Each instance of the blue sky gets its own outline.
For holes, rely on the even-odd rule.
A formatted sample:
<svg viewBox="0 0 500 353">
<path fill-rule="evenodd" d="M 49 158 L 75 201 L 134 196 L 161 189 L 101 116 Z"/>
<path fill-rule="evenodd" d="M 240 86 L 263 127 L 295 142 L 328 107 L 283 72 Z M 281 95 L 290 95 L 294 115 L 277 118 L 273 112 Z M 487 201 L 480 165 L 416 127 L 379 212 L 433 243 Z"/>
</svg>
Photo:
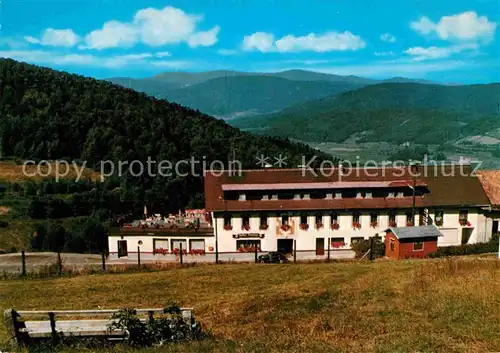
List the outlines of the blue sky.
<svg viewBox="0 0 500 353">
<path fill-rule="evenodd" d="M 500 5 L 498 0 L 411 1 L 385 0 L 182 0 L 171 1 L 149 0 L 0 0 L 0 56 L 99 78 L 118 76 L 145 77 L 165 71 L 202 71 L 223 69 L 266 72 L 293 69 L 304 69 L 337 74 L 382 78 L 398 76 L 429 79 L 444 82 L 476 83 L 500 81 L 500 45 L 499 41 Z"/>
</svg>

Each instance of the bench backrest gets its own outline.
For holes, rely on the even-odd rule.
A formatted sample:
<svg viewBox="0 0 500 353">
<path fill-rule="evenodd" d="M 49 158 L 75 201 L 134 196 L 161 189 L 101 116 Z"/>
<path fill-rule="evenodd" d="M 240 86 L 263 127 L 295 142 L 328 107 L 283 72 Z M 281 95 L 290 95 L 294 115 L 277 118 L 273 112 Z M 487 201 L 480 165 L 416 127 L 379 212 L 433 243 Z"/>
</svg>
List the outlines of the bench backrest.
<svg viewBox="0 0 500 353">
<path fill-rule="evenodd" d="M 113 321 L 110 316 L 120 311 L 119 309 L 87 310 L 19 311 L 13 309 L 9 309 L 4 312 L 5 323 L 10 330 L 13 339 L 13 343 L 17 345 L 22 342 L 27 342 L 33 338 L 53 337 L 56 338 L 58 334 L 90 337 L 96 336 L 104 337 L 123 338 L 125 333 L 121 331 L 110 331 L 108 328 Z M 137 316 L 143 321 L 153 318 L 155 314 L 163 314 L 165 309 L 159 308 L 151 309 L 134 309 Z M 192 316 L 192 308 L 181 308 L 181 314 L 184 321 L 191 326 Z"/>
</svg>

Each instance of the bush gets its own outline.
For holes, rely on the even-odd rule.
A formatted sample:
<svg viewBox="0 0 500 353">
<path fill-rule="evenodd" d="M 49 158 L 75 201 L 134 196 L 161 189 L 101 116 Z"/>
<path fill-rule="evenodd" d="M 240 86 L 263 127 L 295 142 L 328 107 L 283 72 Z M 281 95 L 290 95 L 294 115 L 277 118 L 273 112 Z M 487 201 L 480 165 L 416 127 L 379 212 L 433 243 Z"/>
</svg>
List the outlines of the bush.
<svg viewBox="0 0 500 353">
<path fill-rule="evenodd" d="M 8 227 L 9 223 L 5 221 L 0 221 L 0 228 L 6 228 Z"/>
<path fill-rule="evenodd" d="M 357 258 L 360 258 L 371 248 L 370 239 L 365 239 L 352 245 L 352 248 L 355 252 Z M 375 258 L 377 258 L 385 256 L 385 245 L 381 237 L 374 237 L 373 252 Z"/>
<path fill-rule="evenodd" d="M 204 335 L 199 324 L 192 318 L 190 324 L 184 321 L 180 307 L 174 303 L 164 309 L 164 315 L 159 317 L 155 317 L 145 322 L 141 321 L 137 315 L 134 309 L 124 309 L 113 315 L 111 319 L 115 320 L 109 327 L 110 330 L 122 330 L 127 332 L 128 338 L 126 342 L 132 346 L 141 347 L 150 346 L 169 342 L 201 339 Z"/>
<path fill-rule="evenodd" d="M 488 243 L 466 244 L 457 246 L 439 247 L 437 251 L 429 256 L 434 258 L 450 256 L 458 256 L 478 254 L 493 253 L 497 253 L 499 250 L 499 239 L 498 235 L 494 235 L 492 239 Z"/>
</svg>

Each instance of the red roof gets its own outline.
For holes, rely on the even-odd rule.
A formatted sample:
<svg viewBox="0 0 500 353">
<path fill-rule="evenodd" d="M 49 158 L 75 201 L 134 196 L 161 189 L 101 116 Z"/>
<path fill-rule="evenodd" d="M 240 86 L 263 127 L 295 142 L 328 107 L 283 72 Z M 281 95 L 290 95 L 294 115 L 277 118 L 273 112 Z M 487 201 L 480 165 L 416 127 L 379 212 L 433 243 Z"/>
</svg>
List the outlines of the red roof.
<svg viewBox="0 0 500 353">
<path fill-rule="evenodd" d="M 283 190 L 326 189 L 341 189 L 358 187 L 362 189 L 373 188 L 393 188 L 410 187 L 413 183 L 412 177 L 416 175 L 416 186 L 427 188 L 427 193 L 416 198 L 416 207 L 467 206 L 489 206 L 489 201 L 477 177 L 472 174 L 472 168 L 468 166 L 440 166 L 435 169 L 431 166 L 427 171 L 421 167 L 418 174 L 408 167 L 372 168 L 352 168 L 339 173 L 339 169 L 324 170 L 324 174 L 318 171 L 303 169 L 277 169 L 243 170 L 240 174 L 233 175 L 228 171 L 205 172 L 205 202 L 207 211 L 293 210 L 336 209 L 370 209 L 393 208 L 411 208 L 413 204 L 413 197 L 360 199 L 353 198 L 335 199 L 287 200 L 263 200 L 241 201 L 224 199 L 224 191 L 241 190 Z"/>
</svg>

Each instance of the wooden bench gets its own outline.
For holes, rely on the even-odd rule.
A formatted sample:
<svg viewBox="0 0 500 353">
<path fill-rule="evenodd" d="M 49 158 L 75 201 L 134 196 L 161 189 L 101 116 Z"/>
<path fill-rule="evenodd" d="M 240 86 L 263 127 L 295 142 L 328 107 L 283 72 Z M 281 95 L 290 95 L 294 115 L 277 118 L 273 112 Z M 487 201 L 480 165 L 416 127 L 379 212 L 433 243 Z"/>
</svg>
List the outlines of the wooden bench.
<svg viewBox="0 0 500 353">
<path fill-rule="evenodd" d="M 13 309 L 9 309 L 4 312 L 5 322 L 11 333 L 14 345 L 18 345 L 22 343 L 26 344 L 37 339 L 50 338 L 56 338 L 62 336 L 72 336 L 82 338 L 100 338 L 110 340 L 122 340 L 126 339 L 126 333 L 122 330 L 110 330 L 109 327 L 113 322 L 111 316 L 120 311 L 116 309 L 102 310 L 28 311 L 17 311 Z M 155 309 L 135 309 L 135 312 L 142 322 L 152 319 L 155 314 L 164 314 L 164 309 L 157 308 Z M 184 321 L 191 327 L 192 319 L 192 308 L 181 308 L 181 314 Z"/>
</svg>

